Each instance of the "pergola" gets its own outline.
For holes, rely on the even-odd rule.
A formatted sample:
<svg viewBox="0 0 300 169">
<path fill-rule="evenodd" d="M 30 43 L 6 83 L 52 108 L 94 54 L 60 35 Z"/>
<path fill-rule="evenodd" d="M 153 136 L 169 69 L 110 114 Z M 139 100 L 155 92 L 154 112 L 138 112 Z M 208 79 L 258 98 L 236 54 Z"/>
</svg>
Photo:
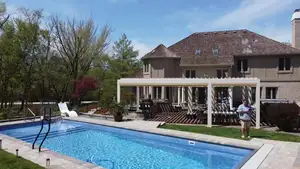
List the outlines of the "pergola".
<svg viewBox="0 0 300 169">
<path fill-rule="evenodd" d="M 212 104 L 214 87 L 227 87 L 242 86 L 255 87 L 256 89 L 255 97 L 256 97 L 255 107 L 256 117 L 256 128 L 259 129 L 260 127 L 260 79 L 256 78 L 122 78 L 117 81 L 117 102 L 120 102 L 120 96 L 121 92 L 120 87 L 123 86 L 137 86 L 137 93 L 136 97 L 138 105 L 139 101 L 139 87 L 144 86 L 155 86 L 178 87 L 188 87 L 188 111 L 191 111 L 192 102 L 191 95 L 192 91 L 192 87 L 207 87 L 207 127 L 212 127 Z"/>
</svg>

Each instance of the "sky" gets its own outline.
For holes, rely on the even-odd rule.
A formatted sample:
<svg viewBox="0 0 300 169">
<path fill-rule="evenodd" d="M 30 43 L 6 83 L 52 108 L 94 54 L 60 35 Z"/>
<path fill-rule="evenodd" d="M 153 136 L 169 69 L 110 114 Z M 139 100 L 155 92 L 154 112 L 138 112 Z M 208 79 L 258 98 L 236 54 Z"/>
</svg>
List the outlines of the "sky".
<svg viewBox="0 0 300 169">
<path fill-rule="evenodd" d="M 300 0 L 5 0 L 8 12 L 13 13 L 20 7 L 32 9 L 43 9 L 45 17 L 46 18 L 52 14 L 57 14 L 64 18 L 74 18 L 85 20 L 91 17 L 100 28 L 105 25 L 109 25 L 113 31 L 110 37 L 111 42 L 116 41 L 124 32 L 132 42 L 134 46 L 139 52 L 139 58 L 160 44 L 169 46 L 186 37 L 195 32 L 212 31 L 239 29 L 247 29 L 282 42 L 291 42 L 291 17 L 295 9 L 300 7 Z"/>
</svg>

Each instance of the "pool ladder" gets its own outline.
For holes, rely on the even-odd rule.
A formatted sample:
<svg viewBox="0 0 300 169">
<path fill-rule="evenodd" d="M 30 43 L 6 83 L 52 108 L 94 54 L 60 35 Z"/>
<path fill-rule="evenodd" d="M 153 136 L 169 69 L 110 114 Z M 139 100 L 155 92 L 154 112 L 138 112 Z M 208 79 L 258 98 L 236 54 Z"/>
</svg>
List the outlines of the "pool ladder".
<svg viewBox="0 0 300 169">
<path fill-rule="evenodd" d="M 44 126 L 44 122 L 47 121 L 48 123 L 48 129 L 40 145 L 39 146 L 39 152 L 41 152 L 41 148 L 50 131 L 51 127 L 51 117 L 52 111 L 51 107 L 44 107 L 43 110 L 44 110 L 43 112 L 43 116 L 41 116 L 42 120 L 41 121 L 41 128 L 32 145 L 32 149 L 34 149 L 34 146 L 40 135 L 43 130 Z M 48 117 L 47 115 L 48 112 Z"/>
</svg>

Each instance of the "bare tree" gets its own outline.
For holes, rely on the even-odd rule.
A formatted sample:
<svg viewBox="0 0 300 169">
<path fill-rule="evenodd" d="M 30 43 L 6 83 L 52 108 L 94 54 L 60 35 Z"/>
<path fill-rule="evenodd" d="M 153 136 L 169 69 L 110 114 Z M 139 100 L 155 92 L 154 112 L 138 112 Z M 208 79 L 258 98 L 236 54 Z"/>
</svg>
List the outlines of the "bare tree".
<svg viewBox="0 0 300 169">
<path fill-rule="evenodd" d="M 68 87 L 72 81 L 74 82 L 87 73 L 87 71 L 91 68 L 93 60 L 97 57 L 101 57 L 103 55 L 104 51 L 108 44 L 108 38 L 112 30 L 106 25 L 101 31 L 99 35 L 97 27 L 91 19 L 84 21 L 83 20 L 77 21 L 75 18 L 71 20 L 64 21 L 58 18 L 58 16 L 54 16 L 50 18 L 54 29 L 55 47 L 63 61 L 65 66 L 68 71 L 68 79 L 65 85 L 64 91 L 60 100 L 63 101 L 67 91 Z M 74 83 L 72 90 L 74 92 L 76 88 L 76 83 Z"/>
</svg>

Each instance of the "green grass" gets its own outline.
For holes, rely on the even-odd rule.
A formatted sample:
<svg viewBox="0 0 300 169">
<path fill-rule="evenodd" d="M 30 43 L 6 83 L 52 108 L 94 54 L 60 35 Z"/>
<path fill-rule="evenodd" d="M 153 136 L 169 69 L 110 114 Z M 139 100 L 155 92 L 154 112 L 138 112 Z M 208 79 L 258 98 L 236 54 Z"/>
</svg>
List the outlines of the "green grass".
<svg viewBox="0 0 300 169">
<path fill-rule="evenodd" d="M 44 168 L 36 164 L 26 160 L 20 157 L 16 157 L 15 155 L 9 153 L 2 150 L 0 150 L 0 169 L 42 169 Z"/>
<path fill-rule="evenodd" d="M 221 127 L 219 126 L 214 127 L 210 128 L 203 126 L 182 125 L 166 124 L 160 127 L 160 128 L 176 130 L 183 131 L 191 132 L 217 136 L 232 138 L 238 139 L 242 139 L 241 137 L 241 133 L 240 129 L 236 128 Z M 260 129 L 251 129 L 250 134 L 251 138 L 257 138 L 275 140 L 285 141 L 296 142 L 300 142 L 300 137 L 295 135 L 278 132 L 273 132 L 267 131 Z"/>
</svg>

